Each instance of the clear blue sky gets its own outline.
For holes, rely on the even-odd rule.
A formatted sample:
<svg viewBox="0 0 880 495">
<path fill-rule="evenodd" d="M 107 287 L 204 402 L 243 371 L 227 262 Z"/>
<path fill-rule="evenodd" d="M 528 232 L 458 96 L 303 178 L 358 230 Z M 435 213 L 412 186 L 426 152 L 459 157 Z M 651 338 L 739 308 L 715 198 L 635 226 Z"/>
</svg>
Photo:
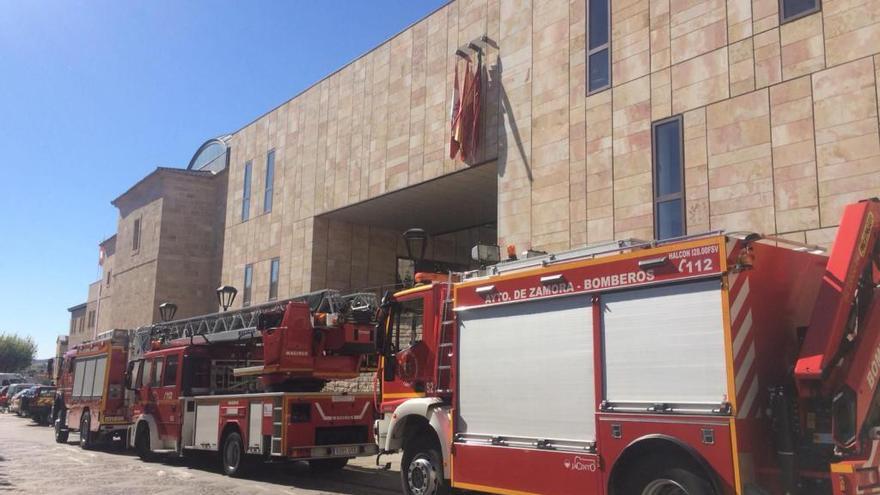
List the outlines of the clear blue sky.
<svg viewBox="0 0 880 495">
<path fill-rule="evenodd" d="M 85 301 L 88 284 L 99 277 L 97 243 L 115 232 L 117 212 L 109 202 L 157 166 L 185 166 L 198 146 L 210 137 L 234 131 L 444 4 L 446 0 L 193 2 L 165 0 L 36 1 L 0 0 L 0 191 L 0 331 L 33 336 L 39 346 L 38 357 L 52 356 L 56 335 L 67 333 L 69 318 L 66 308 Z"/>
</svg>

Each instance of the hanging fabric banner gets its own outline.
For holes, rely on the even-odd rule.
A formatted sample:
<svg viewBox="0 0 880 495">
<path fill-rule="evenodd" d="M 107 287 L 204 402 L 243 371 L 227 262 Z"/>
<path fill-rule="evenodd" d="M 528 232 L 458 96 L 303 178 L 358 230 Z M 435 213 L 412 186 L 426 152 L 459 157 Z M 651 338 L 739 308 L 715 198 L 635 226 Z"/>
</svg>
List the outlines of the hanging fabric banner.
<svg viewBox="0 0 880 495">
<path fill-rule="evenodd" d="M 460 144 L 456 139 L 456 124 L 459 116 L 460 104 L 459 81 L 459 63 L 456 59 L 455 67 L 455 71 L 453 87 L 453 91 L 450 110 L 450 127 L 451 131 L 450 138 L 450 150 L 449 157 L 453 160 L 458 153 L 460 148 Z"/>
</svg>

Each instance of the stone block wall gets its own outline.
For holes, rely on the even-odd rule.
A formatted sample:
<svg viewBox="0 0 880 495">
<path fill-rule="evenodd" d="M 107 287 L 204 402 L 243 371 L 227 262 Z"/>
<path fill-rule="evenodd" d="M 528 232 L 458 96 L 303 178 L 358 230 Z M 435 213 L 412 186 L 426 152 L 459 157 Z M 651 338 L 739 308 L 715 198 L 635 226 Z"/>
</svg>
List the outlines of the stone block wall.
<svg viewBox="0 0 880 495">
<path fill-rule="evenodd" d="M 255 263 L 255 292 L 271 257 L 282 258 L 281 296 L 304 292 L 327 284 L 359 286 L 384 280 L 396 246 L 376 225 L 331 226 L 318 218 L 321 214 L 487 161 L 498 167 L 497 244 L 556 251 L 616 238 L 654 238 L 653 185 L 651 123 L 678 115 L 683 122 L 685 223 L 688 234 L 718 229 L 758 231 L 828 245 L 844 203 L 880 194 L 878 112 L 880 57 L 880 1 L 824 0 L 820 12 L 780 24 L 778 0 L 611 0 L 611 88 L 588 95 L 586 84 L 586 0 L 460 0 L 450 3 L 235 133 L 232 138 L 222 280 L 237 284 L 246 263 Z M 448 158 L 448 114 L 457 48 L 484 33 L 493 41 L 487 52 L 480 151 L 472 165 Z M 276 152 L 275 199 L 272 212 L 262 213 L 266 153 Z M 241 222 L 243 165 L 253 162 L 251 218 Z M 359 244 L 377 249 L 350 249 Z"/>
</svg>

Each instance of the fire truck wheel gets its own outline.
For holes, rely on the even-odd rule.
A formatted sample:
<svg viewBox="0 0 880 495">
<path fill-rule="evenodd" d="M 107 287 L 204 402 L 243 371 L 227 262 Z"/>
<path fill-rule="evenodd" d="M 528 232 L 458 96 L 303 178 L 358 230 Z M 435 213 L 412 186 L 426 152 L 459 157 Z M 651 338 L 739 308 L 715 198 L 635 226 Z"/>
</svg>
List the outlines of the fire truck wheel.
<svg viewBox="0 0 880 495">
<path fill-rule="evenodd" d="M 716 495 L 711 483 L 699 470 L 687 465 L 673 465 L 665 460 L 655 459 L 639 466 L 636 472 L 631 475 L 625 489 L 620 493 L 627 494 L 654 495 Z"/>
<path fill-rule="evenodd" d="M 450 491 L 448 483 L 444 478 L 443 473 L 442 457 L 437 441 L 426 435 L 422 435 L 410 441 L 405 445 L 401 464 L 401 479 L 405 495 L 448 495 Z"/>
<path fill-rule="evenodd" d="M 234 431 L 227 434 L 224 438 L 220 455 L 223 473 L 231 477 L 241 477 L 246 474 L 250 465 L 244 451 L 241 435 L 238 432 Z"/>
<path fill-rule="evenodd" d="M 348 462 L 349 458 L 332 458 L 330 459 L 320 459 L 310 460 L 309 463 L 310 470 L 314 472 L 326 472 L 339 470 L 345 467 Z"/>
<path fill-rule="evenodd" d="M 155 459 L 155 455 L 151 451 L 149 426 L 144 421 L 137 426 L 135 441 L 135 449 L 138 456 L 143 462 L 151 462 Z"/>
<path fill-rule="evenodd" d="M 63 444 L 68 442 L 68 436 L 69 432 L 63 424 L 61 419 L 57 419 L 54 426 L 55 428 L 55 442 Z"/>
<path fill-rule="evenodd" d="M 92 433 L 90 429 L 90 413 L 86 410 L 82 415 L 80 422 L 80 448 L 87 450 L 93 448 L 94 441 Z"/>
</svg>

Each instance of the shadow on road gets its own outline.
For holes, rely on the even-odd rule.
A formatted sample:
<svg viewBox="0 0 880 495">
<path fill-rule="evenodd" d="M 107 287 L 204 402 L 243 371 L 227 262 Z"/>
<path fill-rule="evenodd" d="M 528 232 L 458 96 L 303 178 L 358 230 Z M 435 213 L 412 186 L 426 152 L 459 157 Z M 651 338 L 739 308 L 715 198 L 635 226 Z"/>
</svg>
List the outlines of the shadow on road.
<svg viewBox="0 0 880 495">
<path fill-rule="evenodd" d="M 360 465 L 349 465 L 340 471 L 313 473 L 306 462 L 275 462 L 256 464 L 244 479 L 283 487 L 325 491 L 348 495 L 359 495 L 376 492 L 394 494 L 400 493 L 400 475 L 398 470 L 386 470 L 363 466 L 365 458 L 360 461 Z M 144 464 L 174 467 L 195 471 L 209 472 L 223 477 L 217 454 L 203 453 L 190 453 L 183 457 L 170 457 Z M 136 457 L 135 451 L 128 449 L 123 449 L 120 442 L 100 444 L 92 450 L 106 454 L 124 457 Z M 78 448 L 78 437 L 74 433 L 66 444 L 74 448 Z M 2 490 L 2 478 L 0 478 L 0 490 Z"/>
<path fill-rule="evenodd" d="M 14 491 L 14 488 L 11 482 L 8 480 L 4 469 L 2 464 L 7 460 L 2 456 L 0 456 L 0 491 Z"/>
</svg>

